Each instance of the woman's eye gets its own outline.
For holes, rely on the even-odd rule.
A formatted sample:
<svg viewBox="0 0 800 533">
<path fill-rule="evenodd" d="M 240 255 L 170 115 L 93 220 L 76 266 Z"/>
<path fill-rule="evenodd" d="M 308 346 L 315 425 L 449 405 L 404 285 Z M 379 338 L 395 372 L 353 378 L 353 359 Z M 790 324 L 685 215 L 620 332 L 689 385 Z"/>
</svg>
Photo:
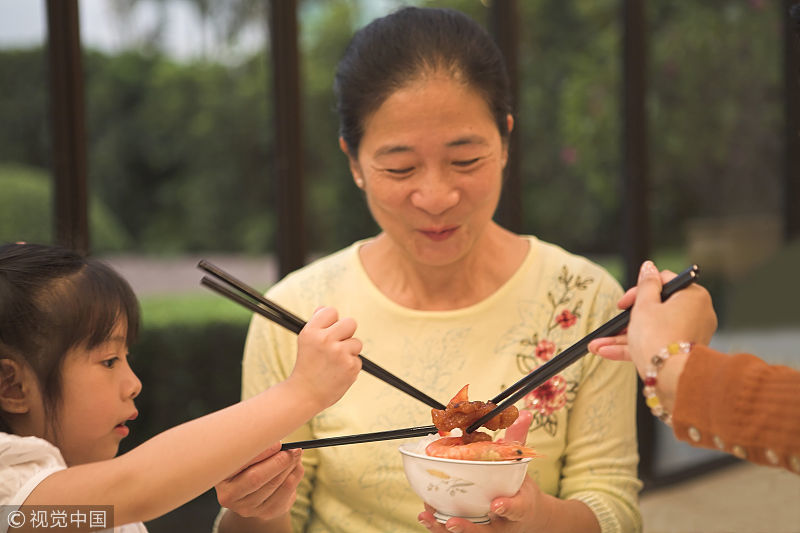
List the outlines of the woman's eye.
<svg viewBox="0 0 800 533">
<path fill-rule="evenodd" d="M 468 167 L 476 163 L 481 159 L 479 158 L 473 158 L 473 159 L 453 161 L 453 165 L 457 166 L 458 167 Z"/>
<path fill-rule="evenodd" d="M 414 169 L 414 167 L 408 167 L 404 168 L 397 168 L 399 169 L 391 168 L 387 168 L 386 171 L 390 174 L 394 176 L 404 176 L 411 173 Z"/>
</svg>

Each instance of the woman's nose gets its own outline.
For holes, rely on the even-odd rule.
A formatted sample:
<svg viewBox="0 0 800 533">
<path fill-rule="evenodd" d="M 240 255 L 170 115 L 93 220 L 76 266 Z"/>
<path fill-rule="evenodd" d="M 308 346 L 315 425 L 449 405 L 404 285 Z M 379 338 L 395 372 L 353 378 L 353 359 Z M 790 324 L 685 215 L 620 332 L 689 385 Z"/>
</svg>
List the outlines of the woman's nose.
<svg viewBox="0 0 800 533">
<path fill-rule="evenodd" d="M 440 172 L 428 172 L 422 179 L 418 187 L 412 192 L 411 197 L 412 205 L 433 215 L 440 215 L 457 204 L 460 198 L 460 194 L 457 188 L 452 185 L 444 174 Z"/>
</svg>

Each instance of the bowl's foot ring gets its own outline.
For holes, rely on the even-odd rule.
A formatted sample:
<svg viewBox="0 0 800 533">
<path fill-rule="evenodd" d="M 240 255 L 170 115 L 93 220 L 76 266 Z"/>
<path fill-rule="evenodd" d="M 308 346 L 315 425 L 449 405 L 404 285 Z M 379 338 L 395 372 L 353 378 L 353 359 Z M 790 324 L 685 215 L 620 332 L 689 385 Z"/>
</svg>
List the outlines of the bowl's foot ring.
<svg viewBox="0 0 800 533">
<path fill-rule="evenodd" d="M 458 518 L 462 518 L 470 521 L 476 524 L 487 524 L 491 522 L 487 514 L 480 516 L 476 516 L 472 517 L 466 516 L 458 516 Z M 434 516 L 438 522 L 444 524 L 450 518 L 455 516 L 442 513 L 435 511 Z"/>
</svg>

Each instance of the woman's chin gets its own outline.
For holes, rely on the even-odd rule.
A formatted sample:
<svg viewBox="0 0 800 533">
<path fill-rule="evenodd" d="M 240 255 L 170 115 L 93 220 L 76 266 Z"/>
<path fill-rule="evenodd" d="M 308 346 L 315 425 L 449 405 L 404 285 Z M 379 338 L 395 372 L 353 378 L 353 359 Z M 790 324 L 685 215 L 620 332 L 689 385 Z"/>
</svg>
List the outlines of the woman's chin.
<svg viewBox="0 0 800 533">
<path fill-rule="evenodd" d="M 414 255 L 417 261 L 423 265 L 433 267 L 444 267 L 456 264 L 462 259 L 469 254 L 469 248 L 462 238 L 454 237 L 445 241 L 432 241 L 424 238 L 416 243 Z"/>
</svg>

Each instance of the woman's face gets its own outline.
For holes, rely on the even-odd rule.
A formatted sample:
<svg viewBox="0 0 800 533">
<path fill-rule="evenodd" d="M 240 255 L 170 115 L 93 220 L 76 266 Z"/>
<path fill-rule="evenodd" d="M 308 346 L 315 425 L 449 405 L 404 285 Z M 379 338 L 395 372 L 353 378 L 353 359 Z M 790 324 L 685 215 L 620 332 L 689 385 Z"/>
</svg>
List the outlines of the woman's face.
<svg viewBox="0 0 800 533">
<path fill-rule="evenodd" d="M 468 255 L 491 220 L 498 203 L 502 185 L 502 172 L 507 160 L 507 149 L 488 106 L 480 93 L 444 75 L 433 75 L 421 79 L 391 94 L 365 122 L 364 133 L 356 159 L 350 154 L 351 168 L 356 184 L 364 190 L 371 213 L 384 232 L 413 262 L 433 266 L 448 265 Z M 513 121 L 509 115 L 509 131 Z"/>
</svg>

